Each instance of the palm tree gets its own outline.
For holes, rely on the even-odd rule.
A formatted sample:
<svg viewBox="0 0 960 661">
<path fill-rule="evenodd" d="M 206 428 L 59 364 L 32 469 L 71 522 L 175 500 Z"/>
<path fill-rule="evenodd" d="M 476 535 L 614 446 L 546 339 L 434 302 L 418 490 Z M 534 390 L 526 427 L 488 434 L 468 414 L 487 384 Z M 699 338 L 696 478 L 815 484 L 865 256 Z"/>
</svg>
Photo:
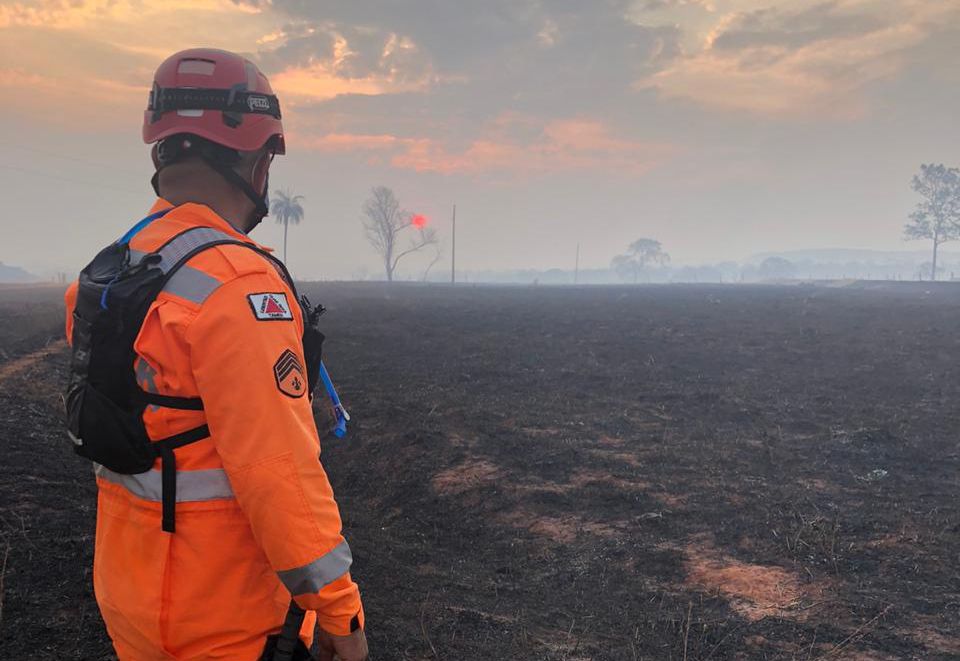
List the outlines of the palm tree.
<svg viewBox="0 0 960 661">
<path fill-rule="evenodd" d="M 283 224 L 284 228 L 283 251 L 283 261 L 286 262 L 287 256 L 287 233 L 289 224 L 299 224 L 304 215 L 304 210 L 300 202 L 304 197 L 300 195 L 294 196 L 291 190 L 274 190 L 274 198 L 271 204 L 271 214 L 276 217 L 276 221 Z"/>
</svg>

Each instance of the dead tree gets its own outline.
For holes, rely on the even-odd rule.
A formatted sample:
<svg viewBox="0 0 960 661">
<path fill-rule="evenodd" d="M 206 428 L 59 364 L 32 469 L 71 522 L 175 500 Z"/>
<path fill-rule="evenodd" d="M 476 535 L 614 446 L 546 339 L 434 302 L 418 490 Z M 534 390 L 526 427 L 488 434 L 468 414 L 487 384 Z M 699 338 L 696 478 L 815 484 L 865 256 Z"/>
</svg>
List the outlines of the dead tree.
<svg viewBox="0 0 960 661">
<path fill-rule="evenodd" d="M 930 280 L 937 280 L 938 264 L 938 249 L 941 244 L 960 238 L 960 170 L 939 165 L 921 165 L 921 172 L 912 179 L 912 187 L 922 198 L 915 210 L 910 216 L 910 222 L 905 228 L 906 239 L 926 239 L 932 241 L 932 259 L 930 265 Z"/>
<path fill-rule="evenodd" d="M 383 261 L 387 280 L 392 282 L 396 268 L 400 260 L 405 256 L 418 251 L 429 245 L 434 245 L 438 243 L 435 230 L 422 225 L 413 228 L 416 232 L 404 246 L 400 246 L 400 235 L 408 228 L 413 227 L 411 214 L 402 209 L 392 189 L 378 185 L 371 190 L 371 195 L 364 203 L 362 209 L 365 217 L 363 223 L 366 237 L 368 241 L 380 255 Z"/>
</svg>

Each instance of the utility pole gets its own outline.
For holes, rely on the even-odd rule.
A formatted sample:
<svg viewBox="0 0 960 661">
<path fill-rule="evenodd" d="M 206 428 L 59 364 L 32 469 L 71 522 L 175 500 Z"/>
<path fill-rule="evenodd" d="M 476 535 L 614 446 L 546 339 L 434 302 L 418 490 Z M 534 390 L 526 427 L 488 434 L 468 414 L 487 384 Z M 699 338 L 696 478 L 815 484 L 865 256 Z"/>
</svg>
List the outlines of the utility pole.
<svg viewBox="0 0 960 661">
<path fill-rule="evenodd" d="M 574 285 L 578 284 L 579 265 L 580 257 L 580 244 L 578 241 L 576 249 L 575 269 L 574 278 Z"/>
<path fill-rule="evenodd" d="M 451 284 L 456 284 L 456 204 L 453 205 L 452 224 L 452 238 L 451 261 Z"/>
</svg>

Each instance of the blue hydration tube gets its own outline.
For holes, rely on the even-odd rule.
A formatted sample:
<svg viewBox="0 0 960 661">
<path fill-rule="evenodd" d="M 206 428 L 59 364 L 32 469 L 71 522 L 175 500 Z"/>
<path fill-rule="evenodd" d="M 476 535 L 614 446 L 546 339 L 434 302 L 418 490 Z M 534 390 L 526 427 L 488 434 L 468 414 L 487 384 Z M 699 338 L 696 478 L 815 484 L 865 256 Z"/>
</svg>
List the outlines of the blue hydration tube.
<svg viewBox="0 0 960 661">
<path fill-rule="evenodd" d="M 343 438 L 347 433 L 347 424 L 350 420 L 350 416 L 341 402 L 337 392 L 323 361 L 320 362 L 320 375 L 333 406 L 337 421 L 334 431 L 334 435 L 338 438 Z"/>
<path fill-rule="evenodd" d="M 175 207 L 169 207 L 154 213 L 144 218 L 127 231 L 116 243 L 121 244 L 129 243 L 132 238 L 152 222 L 162 217 Z"/>
<path fill-rule="evenodd" d="M 116 242 L 117 245 L 128 244 L 132 239 L 137 234 L 151 223 L 165 215 L 175 207 L 169 207 L 149 215 L 138 222 L 132 227 L 121 237 Z M 118 273 L 106 286 L 101 296 L 100 305 L 103 310 L 108 309 L 107 301 L 110 288 L 120 277 L 121 273 Z"/>
</svg>

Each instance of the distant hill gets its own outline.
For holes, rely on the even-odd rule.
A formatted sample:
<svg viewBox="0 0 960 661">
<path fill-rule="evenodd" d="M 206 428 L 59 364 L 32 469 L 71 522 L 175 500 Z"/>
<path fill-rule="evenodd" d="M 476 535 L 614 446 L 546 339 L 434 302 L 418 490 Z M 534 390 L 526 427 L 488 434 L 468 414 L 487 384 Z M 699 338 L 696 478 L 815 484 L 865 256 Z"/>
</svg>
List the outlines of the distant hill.
<svg viewBox="0 0 960 661">
<path fill-rule="evenodd" d="M 38 282 L 40 278 L 19 267 L 7 265 L 0 262 L 0 283 L 25 283 Z"/>
<path fill-rule="evenodd" d="M 862 249 L 814 249 L 758 253 L 748 258 L 746 263 L 759 263 L 770 257 L 781 257 L 795 263 L 808 262 L 825 264 L 868 263 L 919 263 L 930 260 L 931 252 L 928 248 L 916 250 L 886 251 Z M 940 250 L 940 258 L 944 261 L 960 261 L 960 253 Z"/>
</svg>

